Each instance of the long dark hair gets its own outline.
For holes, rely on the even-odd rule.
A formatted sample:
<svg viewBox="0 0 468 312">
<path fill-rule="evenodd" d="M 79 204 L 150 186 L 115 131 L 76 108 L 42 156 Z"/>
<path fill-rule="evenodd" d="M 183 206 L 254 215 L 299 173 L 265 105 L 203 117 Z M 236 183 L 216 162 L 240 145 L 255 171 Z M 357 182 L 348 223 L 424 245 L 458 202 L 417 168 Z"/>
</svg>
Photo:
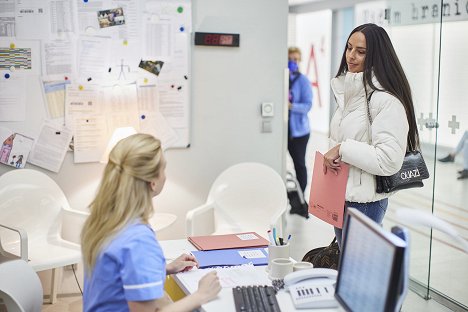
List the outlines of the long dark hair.
<svg viewBox="0 0 468 312">
<path fill-rule="evenodd" d="M 371 89 L 387 92 L 396 97 L 404 106 L 409 126 L 409 130 L 407 140 L 407 148 L 412 150 L 419 149 L 419 135 L 415 116 L 411 90 L 406 76 L 387 33 L 382 27 L 370 23 L 358 26 L 351 32 L 348 38 L 347 43 L 352 35 L 357 32 L 363 33 L 366 39 L 366 55 L 364 63 L 363 82 L 366 92 L 366 98 L 368 97 L 366 85 L 370 85 Z M 346 44 L 343 54 L 340 66 L 336 76 L 337 77 L 347 72 L 348 68 L 346 60 L 346 52 L 347 46 Z M 374 74 L 383 89 L 377 88 L 372 81 L 372 74 Z"/>
</svg>

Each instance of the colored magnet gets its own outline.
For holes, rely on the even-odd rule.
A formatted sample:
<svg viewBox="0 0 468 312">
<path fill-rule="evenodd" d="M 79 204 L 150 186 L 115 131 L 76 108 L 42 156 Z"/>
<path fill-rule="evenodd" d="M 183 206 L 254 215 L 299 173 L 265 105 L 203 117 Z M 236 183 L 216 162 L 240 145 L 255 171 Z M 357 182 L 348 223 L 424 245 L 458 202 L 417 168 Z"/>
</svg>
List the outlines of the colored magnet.
<svg viewBox="0 0 468 312">
<path fill-rule="evenodd" d="M 177 12 L 180 13 L 184 12 L 183 11 L 183 7 L 181 6 L 180 6 L 177 8 Z"/>
<path fill-rule="evenodd" d="M 147 117 L 145 115 L 141 115 L 141 119 L 145 120 L 144 119 Z"/>
<path fill-rule="evenodd" d="M 81 85 L 80 84 L 78 88 L 80 91 L 84 90 L 84 87 Z"/>
<path fill-rule="evenodd" d="M 64 80 L 68 80 L 69 79 L 66 75 L 64 78 Z"/>
<path fill-rule="evenodd" d="M 184 32 L 185 29 L 184 26 L 182 26 L 179 28 L 181 32 Z"/>
<path fill-rule="evenodd" d="M 15 48 L 15 44 L 14 43 L 10 43 L 10 49 L 14 49 Z"/>
<path fill-rule="evenodd" d="M 146 85 L 148 82 L 148 78 L 144 78 L 144 80 L 143 80 Z"/>
<path fill-rule="evenodd" d="M 87 80 L 87 81 L 91 81 L 92 79 L 90 76 Z"/>
<path fill-rule="evenodd" d="M 128 41 L 126 40 L 124 40 L 123 43 L 124 46 L 127 46 L 128 45 Z"/>
<path fill-rule="evenodd" d="M 9 71 L 14 71 L 17 69 L 13 66 L 12 65 L 9 69 L 11 70 Z"/>
<path fill-rule="evenodd" d="M 9 79 L 10 78 L 10 74 L 8 73 L 7 73 L 4 75 L 5 79 Z"/>
</svg>

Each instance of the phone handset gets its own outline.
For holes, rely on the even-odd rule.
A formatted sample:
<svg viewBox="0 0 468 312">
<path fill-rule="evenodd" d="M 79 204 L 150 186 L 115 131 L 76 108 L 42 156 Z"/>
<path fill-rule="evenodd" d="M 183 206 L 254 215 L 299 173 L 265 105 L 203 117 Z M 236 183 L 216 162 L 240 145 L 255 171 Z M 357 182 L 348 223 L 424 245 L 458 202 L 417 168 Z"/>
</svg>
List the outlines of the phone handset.
<svg viewBox="0 0 468 312">
<path fill-rule="evenodd" d="M 299 309 L 302 308 L 331 308 L 339 306 L 334 296 L 334 286 L 336 282 L 337 275 L 337 271 L 332 269 L 316 268 L 294 272 L 286 275 L 284 279 L 285 289 L 289 291 L 295 307 Z"/>
</svg>

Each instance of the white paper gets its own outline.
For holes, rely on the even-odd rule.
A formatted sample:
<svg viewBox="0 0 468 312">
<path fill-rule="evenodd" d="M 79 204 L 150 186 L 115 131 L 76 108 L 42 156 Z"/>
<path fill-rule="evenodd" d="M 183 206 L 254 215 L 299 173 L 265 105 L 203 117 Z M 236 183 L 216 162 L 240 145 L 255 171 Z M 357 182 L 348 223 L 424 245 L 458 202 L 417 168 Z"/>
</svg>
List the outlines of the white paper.
<svg viewBox="0 0 468 312">
<path fill-rule="evenodd" d="M 0 53 L 5 55 L 8 57 L 0 57 L 0 70 L 5 70 L 10 71 L 11 76 L 15 75 L 40 75 L 41 71 L 40 48 L 40 42 L 33 40 L 20 40 L 13 38 L 8 39 L 4 38 L 0 38 Z M 15 48 L 10 48 L 11 44 L 13 44 Z"/>
<path fill-rule="evenodd" d="M 150 134 L 161 140 L 162 147 L 165 149 L 172 147 L 177 141 L 179 137 L 175 131 L 171 127 L 165 118 L 159 111 L 159 97 L 157 87 L 153 85 L 138 86 L 138 103 L 140 123 L 140 132 Z"/>
<path fill-rule="evenodd" d="M 80 76 L 85 79 L 91 78 L 93 83 L 104 80 L 108 72 L 108 70 L 111 65 L 109 61 L 110 55 L 109 39 L 94 37 L 81 37 L 78 43 L 78 64 L 79 68 L 78 71 Z"/>
<path fill-rule="evenodd" d="M 271 281 L 267 276 L 264 266 L 256 267 L 252 265 L 243 265 L 241 266 L 236 266 L 223 268 L 221 267 L 205 269 L 197 269 L 182 273 L 178 273 L 177 276 L 187 287 L 189 292 L 192 293 L 198 289 L 198 283 L 201 278 L 208 273 L 214 270 L 216 271 L 222 288 L 232 288 L 238 286 L 261 285 L 271 285 Z"/>
<path fill-rule="evenodd" d="M 62 77 L 69 76 L 75 74 L 76 70 L 76 46 L 73 41 L 66 39 L 63 40 L 59 39 L 57 40 L 43 41 L 42 48 L 42 69 L 43 75 L 51 76 L 52 75 L 62 75 Z"/>
<path fill-rule="evenodd" d="M 73 122 L 74 117 L 83 115 L 88 116 L 99 115 L 103 113 L 102 108 L 99 102 L 100 94 L 100 88 L 96 85 L 88 85 L 70 84 L 66 85 L 65 104 L 65 124 L 69 127 L 75 132 L 75 128 Z"/>
<path fill-rule="evenodd" d="M 57 37 L 61 37 L 75 32 L 76 23 L 75 18 L 75 9 L 72 0 L 49 0 L 50 10 L 50 30 L 53 36 Z"/>
<path fill-rule="evenodd" d="M 118 85 L 111 87 L 103 88 L 105 114 L 106 116 L 107 126 L 111 134 L 116 127 L 132 127 L 138 131 L 139 129 L 138 104 L 138 100 L 136 84 L 131 84 L 129 85 Z"/>
<path fill-rule="evenodd" d="M 248 259 L 265 258 L 266 258 L 265 254 L 260 250 L 246 250 L 244 251 L 240 251 L 238 252 L 241 257 Z"/>
<path fill-rule="evenodd" d="M 74 131 L 74 163 L 92 162 L 96 162 L 100 161 L 107 145 L 108 134 L 105 117 L 101 115 L 88 116 L 80 115 L 75 115 L 73 119 Z"/>
<path fill-rule="evenodd" d="M 0 37 L 12 37 L 16 36 L 15 25 L 15 0 L 0 0 Z"/>
<path fill-rule="evenodd" d="M 16 0 L 16 37 L 23 39 L 45 39 L 50 36 L 50 32 L 49 28 L 50 24 L 50 14 L 48 5 L 48 1 L 28 0 Z"/>
<path fill-rule="evenodd" d="M 103 9 L 103 1 L 96 0 L 85 2 L 82 0 L 76 0 L 77 8 L 78 24 L 79 34 L 86 35 L 95 35 L 99 29 L 99 25 L 97 17 L 97 12 Z"/>
<path fill-rule="evenodd" d="M 18 76 L 14 76 L 7 79 L 0 79 L 0 121 L 24 121 L 26 112 L 26 104 L 25 91 L 25 81 L 24 77 Z"/>
<path fill-rule="evenodd" d="M 259 239 L 259 237 L 252 233 L 247 233 L 249 234 L 240 234 L 236 235 L 239 239 L 244 240 L 255 240 Z"/>
<path fill-rule="evenodd" d="M 17 168 L 24 168 L 27 159 L 33 144 L 33 139 L 18 133 L 15 133 L 6 128 L 0 128 L 0 141 L 2 144 L 0 150 L 0 163 L 1 163 Z"/>
<path fill-rule="evenodd" d="M 30 156 L 28 160 L 30 163 L 54 172 L 59 172 L 72 137 L 72 131 L 66 127 L 47 122 L 42 125 L 42 126 L 38 137 L 35 142 Z"/>
<path fill-rule="evenodd" d="M 164 84 L 160 85 L 159 98 L 159 109 L 161 113 L 167 120 L 171 127 L 176 128 L 188 128 L 188 102 L 189 100 L 187 91 L 185 92 L 186 85 L 185 81 L 178 81 L 178 83 L 175 82 L 171 84 Z"/>
<path fill-rule="evenodd" d="M 144 38 L 145 50 L 144 59 L 157 60 L 161 59 L 166 60 L 172 56 L 174 36 L 173 35 L 173 29 L 172 18 L 166 15 L 165 19 L 161 19 L 161 15 L 151 14 L 146 14 L 144 18 Z"/>
</svg>

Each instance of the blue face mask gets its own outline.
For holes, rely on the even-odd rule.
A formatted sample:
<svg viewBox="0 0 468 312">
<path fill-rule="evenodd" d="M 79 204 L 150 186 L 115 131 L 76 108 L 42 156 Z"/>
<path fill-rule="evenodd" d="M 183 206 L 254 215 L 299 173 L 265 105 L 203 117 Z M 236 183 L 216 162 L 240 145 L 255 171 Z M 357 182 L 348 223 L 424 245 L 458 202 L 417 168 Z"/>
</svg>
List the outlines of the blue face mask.
<svg viewBox="0 0 468 312">
<path fill-rule="evenodd" d="M 291 73 L 299 72 L 298 71 L 298 64 L 295 62 L 291 60 L 289 60 L 288 63 L 288 67 Z"/>
</svg>

